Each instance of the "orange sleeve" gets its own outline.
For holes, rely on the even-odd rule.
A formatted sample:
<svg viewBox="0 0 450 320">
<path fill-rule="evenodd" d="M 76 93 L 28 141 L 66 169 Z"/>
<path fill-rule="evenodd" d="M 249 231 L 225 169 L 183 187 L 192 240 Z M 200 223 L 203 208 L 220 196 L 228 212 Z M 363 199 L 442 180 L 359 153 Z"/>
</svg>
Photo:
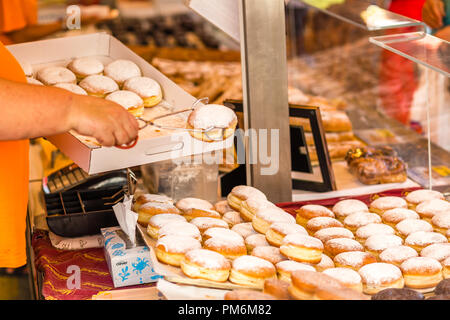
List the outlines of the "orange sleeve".
<svg viewBox="0 0 450 320">
<path fill-rule="evenodd" d="M 18 141 L 0 141 L 0 252 L 0 267 L 6 267 L 15 268 L 26 264 L 26 220 L 28 196 L 28 176 L 29 164 L 28 160 L 29 144 L 29 140 L 22 140 Z M 8 50 L 0 43 L 0 78 L 6 79 L 19 82 L 26 82 L 26 78 L 19 64 Z"/>
<path fill-rule="evenodd" d="M 5 33 L 21 29 L 28 25 L 37 24 L 37 0 L 0 0 L 0 33 Z"/>
</svg>

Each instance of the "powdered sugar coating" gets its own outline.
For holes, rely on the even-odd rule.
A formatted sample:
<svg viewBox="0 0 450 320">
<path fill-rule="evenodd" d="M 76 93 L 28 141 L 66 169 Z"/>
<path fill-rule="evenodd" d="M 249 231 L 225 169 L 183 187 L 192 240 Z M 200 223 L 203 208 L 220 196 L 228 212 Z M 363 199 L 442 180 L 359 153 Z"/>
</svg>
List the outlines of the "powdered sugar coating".
<svg viewBox="0 0 450 320">
<path fill-rule="evenodd" d="M 411 192 L 407 195 L 405 199 L 410 203 L 414 204 L 418 204 L 425 201 L 433 199 L 444 199 L 444 198 L 443 194 L 437 191 L 433 190 L 423 189 L 419 189 L 421 190 L 416 190 Z"/>
<path fill-rule="evenodd" d="M 189 116 L 188 121 L 189 125 L 196 129 L 207 129 L 213 127 L 226 128 L 237 122 L 237 117 L 233 110 L 229 108 L 222 105 L 214 104 L 207 104 L 209 105 L 200 106 L 195 109 Z"/>
<path fill-rule="evenodd" d="M 177 208 L 183 211 L 186 211 L 193 208 L 197 209 L 212 210 L 214 209 L 213 205 L 209 202 L 205 200 L 196 198 L 183 198 L 176 202 L 176 204 L 175 204 Z"/>
<path fill-rule="evenodd" d="M 197 249 L 201 249 L 201 243 L 197 240 L 193 238 L 188 236 L 175 235 L 171 234 L 173 235 L 168 235 L 162 238 L 159 238 L 156 244 L 156 247 L 163 247 L 166 252 L 175 253 L 185 253 L 191 250 Z"/>
<path fill-rule="evenodd" d="M 186 219 L 182 216 L 178 214 L 174 214 L 169 213 L 165 214 L 160 214 L 152 216 L 149 221 L 149 225 L 153 226 L 154 227 L 160 228 L 167 224 L 168 223 L 175 221 L 186 222 Z"/>
<path fill-rule="evenodd" d="M 152 208 L 160 210 L 168 210 L 168 212 L 174 210 L 174 209 L 177 211 L 175 206 L 171 203 L 163 202 L 146 202 L 139 206 L 139 210 L 152 209 Z"/>
<path fill-rule="evenodd" d="M 336 239 L 331 239 L 326 242 L 325 244 L 325 248 L 327 251 L 330 250 L 336 250 L 341 252 L 344 251 L 363 251 L 364 249 L 362 245 L 357 241 L 352 239 L 346 238 L 334 238 Z"/>
<path fill-rule="evenodd" d="M 100 94 L 108 94 L 113 92 L 119 90 L 119 87 L 116 82 L 110 78 L 102 75 L 93 75 L 85 78 L 79 83 L 80 88 L 81 87 L 89 93 Z"/>
<path fill-rule="evenodd" d="M 432 258 L 426 257 L 414 257 L 406 260 L 402 263 L 400 267 L 403 272 L 408 273 L 419 273 L 417 274 L 426 273 L 436 273 L 441 271 L 442 267 L 440 263 L 436 260 Z"/>
<path fill-rule="evenodd" d="M 213 248 L 222 249 L 232 248 L 239 247 L 245 247 L 245 244 L 243 239 L 242 238 L 234 237 L 229 237 L 227 238 L 218 236 L 214 237 L 214 236 L 205 241 L 204 244 L 204 248 L 209 248 L 209 249 Z"/>
<path fill-rule="evenodd" d="M 90 57 L 84 57 L 80 58 L 77 58 L 71 61 L 67 67 L 72 71 L 77 74 L 81 76 L 86 76 L 98 74 L 102 73 L 104 69 L 104 64 L 103 66 L 102 62 L 97 59 Z"/>
<path fill-rule="evenodd" d="M 254 256 L 250 256 L 246 255 L 247 256 L 243 256 L 236 258 L 238 259 L 233 260 L 232 267 L 234 270 L 242 272 L 249 272 L 253 273 L 254 272 L 258 269 L 262 269 L 266 270 L 271 271 L 275 274 L 276 270 L 274 266 L 271 262 Z"/>
<path fill-rule="evenodd" d="M 76 83 L 76 77 L 74 73 L 64 67 L 59 67 L 56 66 L 52 67 L 47 67 L 42 69 L 37 72 L 37 79 L 46 85 L 50 86 L 54 85 L 58 83 Z"/>
<path fill-rule="evenodd" d="M 214 204 L 214 210 L 218 212 L 223 215 L 228 212 L 230 212 L 234 210 L 228 205 L 228 201 L 227 200 L 223 200 Z"/>
<path fill-rule="evenodd" d="M 403 244 L 403 239 L 395 235 L 389 234 L 376 234 L 372 236 L 371 236 L 366 240 L 364 245 L 368 250 L 380 252 L 390 247 L 395 247 L 399 246 Z"/>
<path fill-rule="evenodd" d="M 330 268 L 323 271 L 323 273 L 336 279 L 341 282 L 345 285 L 356 285 L 360 284 L 362 280 L 361 277 L 358 272 L 355 271 L 349 268 L 345 268 L 339 267 L 337 268 Z"/>
<path fill-rule="evenodd" d="M 138 95 L 133 92 L 125 90 L 120 90 L 112 93 L 111 93 L 104 98 L 107 100 L 112 101 L 117 103 L 126 109 L 142 106 L 143 105 L 143 101 Z"/>
<path fill-rule="evenodd" d="M 417 251 L 412 248 L 408 246 L 402 245 L 398 246 L 396 246 L 387 248 L 380 253 L 379 257 L 382 262 L 391 263 L 395 263 L 399 264 L 406 260 L 413 257 L 417 257 L 418 255 Z"/>
<path fill-rule="evenodd" d="M 419 215 L 423 217 L 432 218 L 433 216 L 442 212 L 450 211 L 450 202 L 444 200 L 438 199 L 434 199 L 432 200 L 428 200 L 421 203 L 417 205 L 415 210 Z"/>
<path fill-rule="evenodd" d="M 334 262 L 337 264 L 348 266 L 353 268 L 358 269 L 363 266 L 366 261 L 371 258 L 373 258 L 373 262 L 377 262 L 376 261 L 375 257 L 369 253 L 360 251 L 349 251 L 347 252 L 343 252 L 339 254 L 334 257 Z"/>
<path fill-rule="evenodd" d="M 428 246 L 421 250 L 420 255 L 420 256 L 425 257 L 432 258 L 438 261 L 442 261 L 450 257 L 450 243 L 436 243 Z"/>
<path fill-rule="evenodd" d="M 355 199 L 345 199 L 347 200 L 342 200 L 338 202 L 333 206 L 332 211 L 339 217 L 345 217 L 353 213 L 360 212 L 365 212 L 369 211 L 369 209 L 365 203 L 359 200 Z"/>
<path fill-rule="evenodd" d="M 87 95 L 87 93 L 84 89 L 77 85 L 72 83 L 59 83 L 54 85 L 54 87 L 64 89 L 71 92 L 75 94 L 83 95 Z"/>
<path fill-rule="evenodd" d="M 282 242 L 282 246 L 291 245 L 309 248 L 323 250 L 323 242 L 318 239 L 307 235 L 296 233 L 292 234 L 289 234 L 283 238 Z"/>
<path fill-rule="evenodd" d="M 380 216 L 376 214 L 368 212 L 358 212 L 352 214 L 348 216 L 344 219 L 344 225 L 349 227 L 358 228 L 366 225 L 372 223 L 380 223 L 382 222 Z"/>
<path fill-rule="evenodd" d="M 294 233 L 298 233 L 307 235 L 308 234 L 306 230 L 301 226 L 300 225 L 287 222 L 276 222 L 272 224 L 271 224 L 269 228 L 283 236 Z"/>
<path fill-rule="evenodd" d="M 284 261 L 278 262 L 276 265 L 277 270 L 290 273 L 297 270 L 304 270 L 316 272 L 316 269 L 310 265 L 290 260 L 286 260 Z"/>
<path fill-rule="evenodd" d="M 373 208 L 385 211 L 386 210 L 397 208 L 407 208 L 407 203 L 403 198 L 391 196 L 387 196 L 385 197 L 381 197 L 373 201 L 370 205 L 371 208 Z"/>
<path fill-rule="evenodd" d="M 107 65 L 104 69 L 104 74 L 111 78 L 115 81 L 120 85 L 127 80 L 131 78 L 141 76 L 141 71 L 137 65 L 133 62 L 129 60 L 120 59 L 112 62 Z"/>
<path fill-rule="evenodd" d="M 354 239 L 354 237 L 353 233 L 349 230 L 345 228 L 339 227 L 331 227 L 333 228 L 328 228 L 322 229 L 314 233 L 314 237 L 320 240 L 325 243 L 331 239 L 338 238 L 345 238 Z"/>
<path fill-rule="evenodd" d="M 448 242 L 446 237 L 439 233 L 433 232 L 418 231 L 411 234 L 405 239 L 405 244 L 408 245 L 414 245 L 423 247 L 436 243 L 444 243 Z"/>
<path fill-rule="evenodd" d="M 248 236 L 253 234 L 257 234 L 258 232 L 254 230 L 254 229 L 251 222 L 246 222 L 248 223 L 242 223 L 234 225 L 231 230 L 234 231 L 239 234 L 245 239 Z"/>
<path fill-rule="evenodd" d="M 227 239 L 232 239 L 234 238 L 243 243 L 243 237 L 238 233 L 232 230 L 231 230 L 224 228 L 218 228 L 214 227 L 206 230 L 203 235 L 210 238 L 217 237 Z"/>
<path fill-rule="evenodd" d="M 171 235 L 180 235 L 190 237 L 197 239 L 200 239 L 201 237 L 199 229 L 194 225 L 187 222 L 179 221 L 175 221 L 168 223 L 163 226 L 160 228 L 158 233 L 160 238 Z"/>
<path fill-rule="evenodd" d="M 406 219 L 396 224 L 396 228 L 401 235 L 406 236 L 407 236 L 412 233 L 419 231 L 425 231 L 429 232 L 433 231 L 433 228 L 431 224 L 424 220 L 412 219 Z"/>
<path fill-rule="evenodd" d="M 189 251 L 185 255 L 185 259 L 188 261 L 196 264 L 207 269 L 218 270 L 230 269 L 231 265 L 229 261 L 225 257 L 218 253 L 214 251 L 205 249 L 197 249 Z"/>
<path fill-rule="evenodd" d="M 239 212 L 233 211 L 228 211 L 230 212 L 226 212 L 222 217 L 223 220 L 229 224 L 234 226 L 235 225 L 241 223 L 245 222 L 244 221 L 241 217 Z"/>
<path fill-rule="evenodd" d="M 308 215 L 310 215 L 313 217 L 325 216 L 333 218 L 335 217 L 333 212 L 332 211 L 325 207 L 320 205 L 309 204 L 301 207 L 297 212 L 303 212 Z"/>
<path fill-rule="evenodd" d="M 320 262 L 316 264 L 308 263 L 304 263 L 312 266 L 318 271 L 324 270 L 330 268 L 334 268 L 335 266 L 335 265 L 332 259 L 328 256 L 322 253 Z"/>
<path fill-rule="evenodd" d="M 283 210 L 279 208 L 275 207 L 274 208 L 268 207 L 269 208 L 262 209 L 256 212 L 254 218 L 256 217 L 261 219 L 271 224 L 275 223 L 276 222 L 283 222 L 295 224 L 295 218 L 291 215 Z"/>
<path fill-rule="evenodd" d="M 362 279 L 363 283 L 372 286 L 377 286 L 392 283 L 402 278 L 402 273 L 400 269 L 396 266 L 392 264 L 382 263 L 372 263 L 364 266 L 358 271 Z"/>
<path fill-rule="evenodd" d="M 246 200 L 252 198 L 258 199 L 267 200 L 267 198 L 264 193 L 263 193 L 259 190 L 253 187 L 244 185 L 240 185 L 235 187 L 234 187 L 230 193 L 234 195 L 241 199 Z"/>
<path fill-rule="evenodd" d="M 224 228 L 228 229 L 228 224 L 224 221 L 220 219 L 213 218 L 207 217 L 198 217 L 191 220 L 190 223 L 194 225 L 199 228 L 200 231 L 208 229 L 214 227 L 220 228 Z"/>
<path fill-rule="evenodd" d="M 252 197 L 242 202 L 242 206 L 244 206 L 248 208 L 253 211 L 257 211 L 270 207 L 274 207 L 278 208 L 272 202 L 262 199 L 258 197 Z"/>
<path fill-rule="evenodd" d="M 308 221 L 306 225 L 306 228 L 311 231 L 315 232 L 321 229 L 335 227 L 343 227 L 343 224 L 339 221 L 333 218 L 329 217 L 316 217 L 309 220 Z"/>
<path fill-rule="evenodd" d="M 406 219 L 420 219 L 419 215 L 414 211 L 409 209 L 403 208 L 396 208 L 385 211 L 382 215 L 382 220 L 387 223 L 397 224 L 398 223 Z"/>
<path fill-rule="evenodd" d="M 173 204 L 173 200 L 169 197 L 164 195 L 156 194 L 142 194 L 136 198 L 136 201 L 151 202 L 166 203 L 174 205 Z"/>
<path fill-rule="evenodd" d="M 134 77 L 125 81 L 123 88 L 124 90 L 128 90 L 133 92 L 140 96 L 143 99 L 156 96 L 160 96 L 162 93 L 161 88 L 158 82 L 150 78 L 146 77 Z"/>
<path fill-rule="evenodd" d="M 261 246 L 269 246 L 269 244 L 266 239 L 265 235 L 261 234 L 252 234 L 254 235 L 249 235 L 249 236 L 245 238 L 245 244 L 253 248 Z"/>
<path fill-rule="evenodd" d="M 391 234 L 391 235 L 395 234 L 395 230 L 391 227 L 387 225 L 379 223 L 372 223 L 361 227 L 357 229 L 355 234 L 358 238 L 362 239 L 366 239 L 370 237 L 371 236 L 378 234 Z"/>
<path fill-rule="evenodd" d="M 285 256 L 281 254 L 279 248 L 278 248 L 271 246 L 256 246 L 252 251 L 251 255 L 254 256 L 264 259 L 270 262 L 275 265 L 276 264 L 281 261 L 288 260 Z"/>
<path fill-rule="evenodd" d="M 438 228 L 446 229 L 450 229 L 450 210 L 446 212 L 442 212 L 433 216 L 432 221 L 431 219 L 432 224 Z"/>
</svg>

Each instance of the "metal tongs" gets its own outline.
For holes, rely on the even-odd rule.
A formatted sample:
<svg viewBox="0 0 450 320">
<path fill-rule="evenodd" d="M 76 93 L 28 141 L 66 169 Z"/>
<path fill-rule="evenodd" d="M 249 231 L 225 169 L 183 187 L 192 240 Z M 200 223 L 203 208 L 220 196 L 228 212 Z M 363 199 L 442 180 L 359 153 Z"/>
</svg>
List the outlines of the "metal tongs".
<svg viewBox="0 0 450 320">
<path fill-rule="evenodd" d="M 139 130 L 142 130 L 148 126 L 153 126 L 162 129 L 175 130 L 179 130 L 191 132 L 198 132 L 206 135 L 209 140 L 216 141 L 221 141 L 224 139 L 225 131 L 226 127 L 217 127 L 213 126 L 206 129 L 197 129 L 185 128 L 166 126 L 160 125 L 154 122 L 157 120 L 186 112 L 194 111 L 199 103 L 204 102 L 208 105 L 209 98 L 205 97 L 196 100 L 193 104 L 191 108 L 181 110 L 170 113 L 156 117 L 150 120 L 147 120 L 140 117 L 135 118 L 139 121 Z M 138 136 L 134 141 L 127 145 L 115 146 L 120 149 L 131 149 L 137 144 Z M 214 132 L 214 136 L 210 136 L 211 132 Z"/>
</svg>

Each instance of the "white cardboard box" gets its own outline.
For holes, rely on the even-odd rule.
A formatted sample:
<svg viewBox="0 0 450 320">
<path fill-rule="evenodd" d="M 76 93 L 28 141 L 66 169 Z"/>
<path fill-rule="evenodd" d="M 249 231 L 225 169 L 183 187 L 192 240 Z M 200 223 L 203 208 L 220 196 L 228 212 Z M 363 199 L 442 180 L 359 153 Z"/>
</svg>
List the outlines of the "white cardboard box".
<svg viewBox="0 0 450 320">
<path fill-rule="evenodd" d="M 233 135 L 224 141 L 208 143 L 193 139 L 188 132 L 179 130 L 166 131 L 161 130 L 165 133 L 155 134 L 150 134 L 141 131 L 139 140 L 136 146 L 131 149 L 124 150 L 113 147 L 111 148 L 101 147 L 93 143 L 87 142 L 73 132 L 51 136 L 46 138 L 90 175 L 145 164 L 215 151 L 231 147 L 233 143 Z M 187 93 L 146 61 L 140 57 L 115 38 L 105 33 L 92 34 L 39 41 L 13 45 L 7 47 L 19 62 L 29 62 L 35 71 L 45 66 L 54 65 L 66 66 L 73 58 L 90 56 L 97 57 L 105 63 L 118 59 L 128 59 L 134 61 L 141 69 L 144 76 L 150 77 L 159 82 L 163 91 L 164 99 L 161 105 L 174 110 L 190 108 L 197 99 Z M 189 114 L 183 114 L 182 116 L 185 120 Z"/>
</svg>

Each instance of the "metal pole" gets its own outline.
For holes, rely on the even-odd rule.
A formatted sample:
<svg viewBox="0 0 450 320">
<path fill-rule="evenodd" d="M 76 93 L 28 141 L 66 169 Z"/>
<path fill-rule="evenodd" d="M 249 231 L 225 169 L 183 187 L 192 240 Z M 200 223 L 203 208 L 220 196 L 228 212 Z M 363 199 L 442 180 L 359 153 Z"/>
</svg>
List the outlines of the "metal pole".
<svg viewBox="0 0 450 320">
<path fill-rule="evenodd" d="M 249 163 L 251 145 L 246 142 L 246 155 L 247 183 L 263 191 L 272 202 L 280 202 L 291 201 L 292 197 L 291 162 L 289 128 L 289 117 L 287 87 L 286 29 L 285 22 L 285 5 L 283 0 L 239 0 L 240 12 L 241 57 L 242 61 L 244 112 L 245 129 L 256 129 L 259 138 L 261 133 L 258 129 L 267 129 L 269 134 L 268 141 L 270 142 L 271 128 L 279 131 L 278 150 L 269 144 L 268 150 L 277 150 L 278 155 L 279 167 L 277 173 L 270 175 L 263 175 L 261 169 L 268 166 L 261 163 L 259 157 L 256 163 Z M 262 147 L 258 142 L 258 151 Z"/>
</svg>

